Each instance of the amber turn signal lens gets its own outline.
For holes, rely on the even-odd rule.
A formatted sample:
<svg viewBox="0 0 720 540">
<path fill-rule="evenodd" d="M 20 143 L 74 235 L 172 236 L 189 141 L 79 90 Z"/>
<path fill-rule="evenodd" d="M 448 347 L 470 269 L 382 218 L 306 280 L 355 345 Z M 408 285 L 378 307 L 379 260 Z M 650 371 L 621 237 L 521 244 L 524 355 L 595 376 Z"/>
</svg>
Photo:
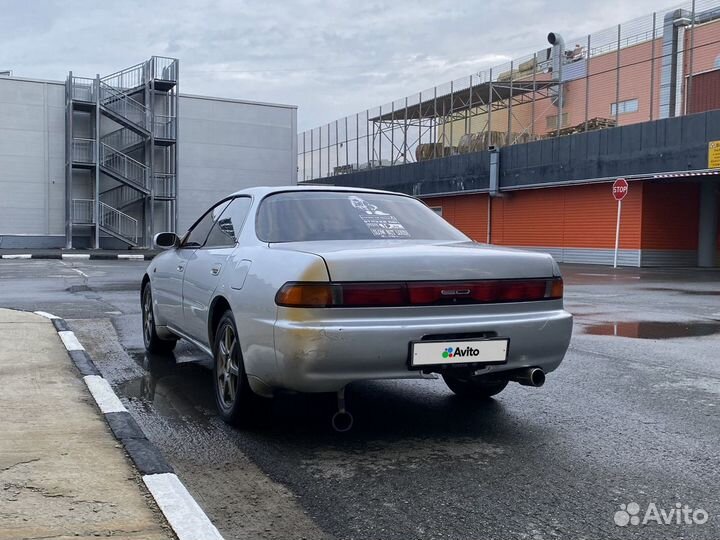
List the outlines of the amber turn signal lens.
<svg viewBox="0 0 720 540">
<path fill-rule="evenodd" d="M 564 290 L 564 286 L 562 278 L 553 278 L 550 294 L 550 299 L 559 299 L 563 298 Z"/>
<path fill-rule="evenodd" d="M 276 304 L 280 306 L 291 307 L 330 307 L 333 303 L 333 286 L 329 284 L 317 283 L 319 284 L 305 283 L 287 283 L 280 289 L 276 295 Z"/>
</svg>

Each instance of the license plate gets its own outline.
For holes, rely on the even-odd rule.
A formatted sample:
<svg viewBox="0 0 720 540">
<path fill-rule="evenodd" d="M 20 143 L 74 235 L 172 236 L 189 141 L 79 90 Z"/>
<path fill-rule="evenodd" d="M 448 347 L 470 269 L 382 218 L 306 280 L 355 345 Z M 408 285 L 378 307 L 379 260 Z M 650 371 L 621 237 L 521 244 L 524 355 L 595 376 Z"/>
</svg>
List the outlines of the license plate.
<svg viewBox="0 0 720 540">
<path fill-rule="evenodd" d="M 492 364 L 505 363 L 507 359 L 509 344 L 509 338 L 499 338 L 495 339 L 446 341 L 420 341 L 411 343 L 410 356 L 410 363 L 411 367 L 435 365 L 442 365 L 476 363 Z"/>
</svg>

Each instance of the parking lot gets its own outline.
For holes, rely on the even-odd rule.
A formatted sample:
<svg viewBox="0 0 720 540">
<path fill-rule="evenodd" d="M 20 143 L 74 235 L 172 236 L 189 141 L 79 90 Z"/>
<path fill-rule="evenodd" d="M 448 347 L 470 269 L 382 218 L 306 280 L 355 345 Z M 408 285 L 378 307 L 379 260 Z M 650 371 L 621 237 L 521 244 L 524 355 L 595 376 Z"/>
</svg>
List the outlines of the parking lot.
<svg viewBox="0 0 720 540">
<path fill-rule="evenodd" d="M 149 437 L 157 445 L 225 538 L 338 538 L 342 539 L 471 538 L 717 538 L 720 522 L 717 487 L 720 482 L 720 362 L 720 275 L 719 271 L 613 269 L 565 265 L 566 306 L 575 316 L 574 334 L 566 360 L 541 389 L 513 385 L 488 403 L 470 405 L 453 397 L 442 381 L 388 381 L 359 384 L 349 389 L 348 406 L 356 418 L 350 434 L 335 434 L 329 427 L 335 405 L 334 396 L 285 395 L 276 400 L 270 425 L 246 433 L 227 426 L 216 416 L 207 359 L 182 341 L 172 358 L 145 356 L 140 323 L 139 285 L 146 261 L 4 260 L 0 262 L 0 306 L 49 312 L 65 318 Z M 677 503 L 708 512 L 706 524 L 652 523 L 619 527 L 614 518 L 632 502 L 644 511 L 652 502 L 660 509 L 674 509 Z"/>
</svg>

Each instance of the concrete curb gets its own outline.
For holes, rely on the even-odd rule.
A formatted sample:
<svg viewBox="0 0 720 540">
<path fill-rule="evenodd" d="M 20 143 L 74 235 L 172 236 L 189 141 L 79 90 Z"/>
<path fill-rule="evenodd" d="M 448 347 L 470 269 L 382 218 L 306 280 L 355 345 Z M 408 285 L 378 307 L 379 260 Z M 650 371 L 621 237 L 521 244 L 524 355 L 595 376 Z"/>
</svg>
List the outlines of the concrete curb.
<svg viewBox="0 0 720 540">
<path fill-rule="evenodd" d="M 48 260 L 50 259 L 57 260 L 61 259 L 66 260 L 143 260 L 148 261 L 154 258 L 156 254 L 123 254 L 101 253 L 22 253 L 18 254 L 4 254 L 0 255 L 0 259 L 41 259 Z"/>
<path fill-rule="evenodd" d="M 51 320 L 71 359 L 83 377 L 84 381 L 115 437 L 123 446 L 141 475 L 145 484 L 177 536 L 179 540 L 224 540 L 219 532 L 176 475 L 161 453 L 147 438 L 142 429 L 132 417 L 112 389 L 109 383 L 101 375 L 92 359 L 67 324 L 65 320 L 46 312 L 36 311 L 36 314 Z"/>
</svg>

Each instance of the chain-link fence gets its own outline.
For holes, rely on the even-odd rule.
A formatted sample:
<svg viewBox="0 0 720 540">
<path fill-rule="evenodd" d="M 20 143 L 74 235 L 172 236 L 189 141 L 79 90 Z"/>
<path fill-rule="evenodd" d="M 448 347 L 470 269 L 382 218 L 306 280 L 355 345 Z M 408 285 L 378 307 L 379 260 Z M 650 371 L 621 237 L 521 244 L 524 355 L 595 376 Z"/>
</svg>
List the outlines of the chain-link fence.
<svg viewBox="0 0 720 540">
<path fill-rule="evenodd" d="M 720 107 L 720 2 L 716 0 L 696 0 L 672 9 L 651 14 L 581 38 L 565 39 L 552 32 L 548 37 L 550 47 L 507 63 L 335 121 L 298 134 L 298 182 L 345 174 L 369 168 L 386 167 L 524 142 L 699 112 Z"/>
</svg>

